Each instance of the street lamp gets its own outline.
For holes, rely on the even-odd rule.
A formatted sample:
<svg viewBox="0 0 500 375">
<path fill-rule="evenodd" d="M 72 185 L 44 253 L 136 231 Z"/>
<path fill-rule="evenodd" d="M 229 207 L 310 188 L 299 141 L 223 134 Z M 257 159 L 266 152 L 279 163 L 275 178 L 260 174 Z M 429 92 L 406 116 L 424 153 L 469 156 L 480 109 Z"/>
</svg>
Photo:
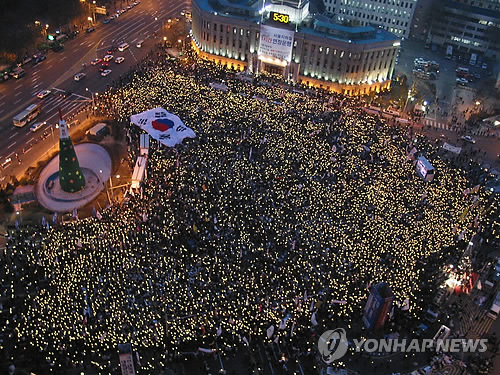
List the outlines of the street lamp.
<svg viewBox="0 0 500 375">
<path fill-rule="evenodd" d="M 89 88 L 86 88 L 86 91 L 91 93 L 92 108 L 93 112 L 96 108 L 95 103 L 95 101 L 94 94 L 96 98 L 98 95 L 97 91 L 96 93 L 92 92 Z"/>
</svg>

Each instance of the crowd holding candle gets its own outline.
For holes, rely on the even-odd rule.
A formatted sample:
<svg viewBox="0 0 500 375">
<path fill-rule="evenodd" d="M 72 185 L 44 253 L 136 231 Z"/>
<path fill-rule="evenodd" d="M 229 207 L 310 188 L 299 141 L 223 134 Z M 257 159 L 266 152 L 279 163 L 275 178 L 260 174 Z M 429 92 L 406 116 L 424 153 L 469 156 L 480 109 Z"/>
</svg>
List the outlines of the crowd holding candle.
<svg viewBox="0 0 500 375">
<path fill-rule="evenodd" d="M 483 190 L 464 195 L 464 190 L 475 185 L 462 169 L 441 158 L 437 147 L 407 128 L 397 127 L 362 112 L 360 100 L 317 90 L 314 95 L 293 93 L 270 76 L 268 85 L 245 83 L 213 63 L 194 59 L 173 61 L 160 49 L 96 99 L 97 114 L 111 115 L 125 126 L 135 149 L 140 130 L 127 122 L 131 115 L 160 106 L 179 116 L 197 135 L 172 150 L 152 142 L 148 163 L 148 174 L 141 188 L 123 204 L 114 204 L 103 211 L 101 219 L 92 217 L 49 228 L 23 227 L 11 233 L 0 274 L 4 283 L 25 289 L 23 301 L 14 306 L 13 317 L 3 329 L 17 345 L 11 349 L 14 355 L 31 346 L 52 363 L 79 364 L 86 356 L 116 353 L 117 344 L 129 342 L 143 355 L 142 366 L 154 368 L 170 353 L 203 348 L 227 350 L 253 342 L 310 337 L 312 314 L 321 327 L 340 320 L 348 326 L 358 325 L 368 295 L 367 286 L 383 280 L 390 285 L 399 304 L 409 297 L 411 316 L 421 312 L 421 280 L 431 280 L 451 257 L 448 249 L 456 247 L 459 236 L 469 241 L 486 215 L 487 197 Z M 433 182 L 423 181 L 406 155 L 412 147 L 425 154 L 438 172 Z M 228 92 L 214 90 L 207 85 L 214 81 L 226 83 Z M 276 328 L 270 338 L 266 332 L 272 324 Z M 10 289 L 2 295 L 10 298 Z"/>
</svg>

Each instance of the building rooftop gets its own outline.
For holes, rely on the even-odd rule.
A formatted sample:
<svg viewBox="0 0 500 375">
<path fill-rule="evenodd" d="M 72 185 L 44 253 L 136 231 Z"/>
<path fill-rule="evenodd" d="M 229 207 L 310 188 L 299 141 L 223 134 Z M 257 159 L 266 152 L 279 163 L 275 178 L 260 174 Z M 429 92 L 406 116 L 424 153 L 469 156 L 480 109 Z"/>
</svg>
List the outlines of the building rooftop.
<svg viewBox="0 0 500 375">
<path fill-rule="evenodd" d="M 492 9 L 483 8 L 475 6 L 448 0 L 444 0 L 441 4 L 442 7 L 457 9 L 469 14 L 478 14 L 486 17 L 498 19 L 500 18 L 500 13 Z"/>
<path fill-rule="evenodd" d="M 360 26 L 354 27 L 337 24 L 332 22 L 325 16 L 318 15 L 310 19 L 310 22 L 298 24 L 297 29 L 298 32 L 327 38 L 355 44 L 367 44 L 392 40 L 395 42 L 399 41 L 399 37 L 381 28 L 377 28 L 370 26 Z M 263 2 L 255 0 L 194 0 L 202 10 L 222 16 L 243 20 L 257 24 L 262 20 L 263 24 L 280 28 L 289 29 L 296 26 L 293 24 L 285 25 L 277 24 L 271 21 L 266 17 L 262 19 L 259 12 Z M 266 4 L 270 2 L 266 1 Z"/>
</svg>

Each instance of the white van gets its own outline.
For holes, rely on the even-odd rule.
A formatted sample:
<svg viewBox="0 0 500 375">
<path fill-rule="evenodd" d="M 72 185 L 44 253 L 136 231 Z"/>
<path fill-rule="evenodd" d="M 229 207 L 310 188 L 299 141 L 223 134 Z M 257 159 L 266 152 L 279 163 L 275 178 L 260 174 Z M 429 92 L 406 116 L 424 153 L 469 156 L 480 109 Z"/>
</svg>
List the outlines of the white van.
<svg viewBox="0 0 500 375">
<path fill-rule="evenodd" d="M 118 48 L 119 51 L 122 52 L 128 48 L 129 48 L 129 47 L 128 43 L 123 43 L 119 45 Z"/>
</svg>

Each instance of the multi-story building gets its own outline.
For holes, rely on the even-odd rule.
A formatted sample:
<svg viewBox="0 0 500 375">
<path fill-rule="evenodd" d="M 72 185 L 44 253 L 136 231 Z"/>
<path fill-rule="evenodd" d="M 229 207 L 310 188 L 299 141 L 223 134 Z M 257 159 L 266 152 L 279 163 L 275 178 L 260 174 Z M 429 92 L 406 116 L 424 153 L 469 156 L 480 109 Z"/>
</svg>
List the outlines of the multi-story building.
<svg viewBox="0 0 500 375">
<path fill-rule="evenodd" d="M 309 0 L 193 0 L 192 13 L 192 32 L 193 46 L 200 56 L 220 63 L 241 71 L 246 70 L 257 74 L 262 71 L 283 75 L 285 79 L 352 95 L 358 95 L 389 88 L 400 43 L 397 36 L 384 30 L 370 26 L 352 27 L 332 23 L 329 18 L 319 15 L 314 16 L 309 13 Z"/>
<path fill-rule="evenodd" d="M 357 22 L 361 25 L 374 25 L 383 27 L 386 30 L 402 38 L 408 38 L 410 32 L 413 15 L 416 8 L 417 0 L 324 0 L 326 10 L 334 15 L 335 20 L 340 23 L 351 22 Z"/>
<path fill-rule="evenodd" d="M 438 4 L 431 9 L 434 16 L 430 31 L 429 40 L 433 43 L 443 47 L 452 46 L 454 52 L 483 55 L 487 57 L 499 59 L 500 55 L 500 1 L 496 0 L 440 0 Z"/>
</svg>

